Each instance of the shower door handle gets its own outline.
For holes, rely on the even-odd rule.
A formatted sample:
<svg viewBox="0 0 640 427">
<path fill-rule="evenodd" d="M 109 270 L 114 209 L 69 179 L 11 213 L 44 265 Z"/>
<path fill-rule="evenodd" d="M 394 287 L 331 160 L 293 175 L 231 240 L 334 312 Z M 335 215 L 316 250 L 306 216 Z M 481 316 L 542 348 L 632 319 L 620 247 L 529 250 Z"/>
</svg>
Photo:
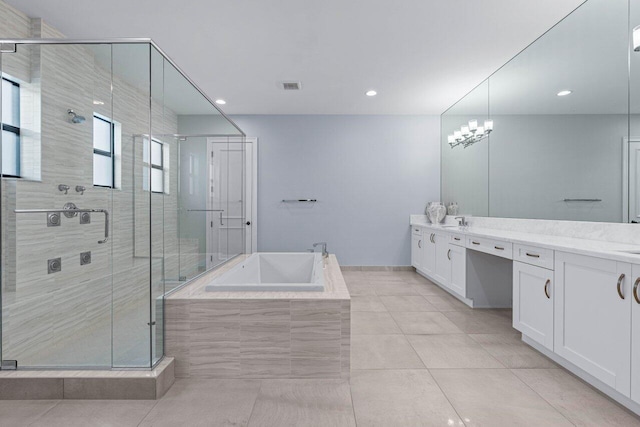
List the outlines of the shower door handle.
<svg viewBox="0 0 640 427">
<path fill-rule="evenodd" d="M 109 233 L 109 214 L 108 210 L 104 209 L 80 209 L 74 208 L 72 209 L 17 209 L 13 211 L 17 214 L 30 213 L 48 213 L 52 212 L 59 213 L 103 213 L 105 216 L 105 222 L 104 239 L 97 242 L 100 244 L 106 243 L 108 241 Z"/>
</svg>

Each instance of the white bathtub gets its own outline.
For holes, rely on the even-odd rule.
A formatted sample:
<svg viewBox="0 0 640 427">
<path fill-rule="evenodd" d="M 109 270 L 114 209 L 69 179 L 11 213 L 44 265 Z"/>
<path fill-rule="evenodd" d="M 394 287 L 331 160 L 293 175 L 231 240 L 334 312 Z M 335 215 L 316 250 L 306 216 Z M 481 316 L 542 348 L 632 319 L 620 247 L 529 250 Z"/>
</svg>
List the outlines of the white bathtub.
<svg viewBox="0 0 640 427">
<path fill-rule="evenodd" d="M 310 291 L 320 292 L 324 290 L 323 258 L 321 253 L 256 253 L 251 255 L 245 260 L 217 278 L 205 287 L 206 291 L 274 291 L 287 292 Z"/>
</svg>

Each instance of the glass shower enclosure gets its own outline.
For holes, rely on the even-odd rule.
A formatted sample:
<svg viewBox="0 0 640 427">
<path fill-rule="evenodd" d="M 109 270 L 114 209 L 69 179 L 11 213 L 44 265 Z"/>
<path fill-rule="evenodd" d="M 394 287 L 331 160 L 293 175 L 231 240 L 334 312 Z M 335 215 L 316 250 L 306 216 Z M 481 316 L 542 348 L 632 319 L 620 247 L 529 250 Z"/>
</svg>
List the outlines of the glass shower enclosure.
<svg viewBox="0 0 640 427">
<path fill-rule="evenodd" d="M 78 41 L 60 40 L 0 40 L 2 177 L 0 189 L 0 281 L 0 358 L 3 368 L 98 369 L 152 368 L 164 356 L 164 295 L 195 277 L 245 251 L 245 194 L 245 134 L 213 104 L 151 40 Z M 196 133 L 193 118 L 210 133 Z"/>
</svg>

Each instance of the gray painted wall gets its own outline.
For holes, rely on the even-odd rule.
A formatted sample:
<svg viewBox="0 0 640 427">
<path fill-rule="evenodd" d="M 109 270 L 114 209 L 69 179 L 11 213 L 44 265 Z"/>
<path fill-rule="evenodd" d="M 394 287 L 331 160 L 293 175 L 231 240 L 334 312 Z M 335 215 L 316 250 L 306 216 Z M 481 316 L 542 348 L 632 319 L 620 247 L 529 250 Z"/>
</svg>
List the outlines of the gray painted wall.
<svg viewBox="0 0 640 427">
<path fill-rule="evenodd" d="M 440 165 L 439 116 L 397 116 L 253 115 L 232 117 L 248 136 L 259 137 L 258 162 L 258 251 L 304 251 L 317 241 L 327 241 L 330 252 L 335 253 L 342 265 L 410 265 L 410 240 L 409 215 L 422 212 L 427 201 L 439 199 Z M 209 117 L 195 116 L 180 116 L 179 133 L 216 133 Z M 281 200 L 291 198 L 317 198 L 318 204 L 283 204 Z"/>
</svg>

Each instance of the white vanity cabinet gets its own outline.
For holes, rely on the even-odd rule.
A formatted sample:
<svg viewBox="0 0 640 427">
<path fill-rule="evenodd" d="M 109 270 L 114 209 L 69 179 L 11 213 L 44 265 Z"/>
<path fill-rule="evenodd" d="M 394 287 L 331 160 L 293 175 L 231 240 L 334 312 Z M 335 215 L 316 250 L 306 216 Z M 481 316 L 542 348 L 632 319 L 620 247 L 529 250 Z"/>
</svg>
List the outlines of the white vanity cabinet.
<svg viewBox="0 0 640 427">
<path fill-rule="evenodd" d="M 553 352 L 554 307 L 553 298 L 553 271 L 545 268 L 520 262 L 513 261 L 513 327 Z"/>
<path fill-rule="evenodd" d="M 632 268 L 632 293 L 631 297 L 632 313 L 632 344 L 631 361 L 632 359 L 631 370 L 632 381 L 631 388 L 631 399 L 640 404 L 640 265 L 634 264 Z"/>
<path fill-rule="evenodd" d="M 426 274 L 431 276 L 435 274 L 436 256 L 436 247 L 435 234 L 429 229 L 425 229 L 423 236 L 424 240 L 422 264 L 422 271 Z"/>
<path fill-rule="evenodd" d="M 411 265 L 417 269 L 421 269 L 422 265 L 423 255 L 423 249 L 424 245 L 423 238 L 423 228 L 418 226 L 411 226 L 412 235 L 411 258 Z"/>
<path fill-rule="evenodd" d="M 570 253 L 555 252 L 554 329 L 554 352 L 563 358 L 628 398 L 631 393 L 631 299 L 632 277 L 631 264 Z"/>
<path fill-rule="evenodd" d="M 449 258 L 450 254 L 449 249 L 449 242 L 450 238 L 449 234 L 440 232 L 433 232 L 433 238 L 435 249 L 435 270 L 433 273 L 434 278 L 446 287 L 450 287 L 451 273 L 451 263 Z"/>
<path fill-rule="evenodd" d="M 466 297 L 466 248 L 453 244 L 449 244 L 448 253 L 447 255 L 449 260 L 450 275 L 449 288 L 459 296 Z"/>
</svg>

